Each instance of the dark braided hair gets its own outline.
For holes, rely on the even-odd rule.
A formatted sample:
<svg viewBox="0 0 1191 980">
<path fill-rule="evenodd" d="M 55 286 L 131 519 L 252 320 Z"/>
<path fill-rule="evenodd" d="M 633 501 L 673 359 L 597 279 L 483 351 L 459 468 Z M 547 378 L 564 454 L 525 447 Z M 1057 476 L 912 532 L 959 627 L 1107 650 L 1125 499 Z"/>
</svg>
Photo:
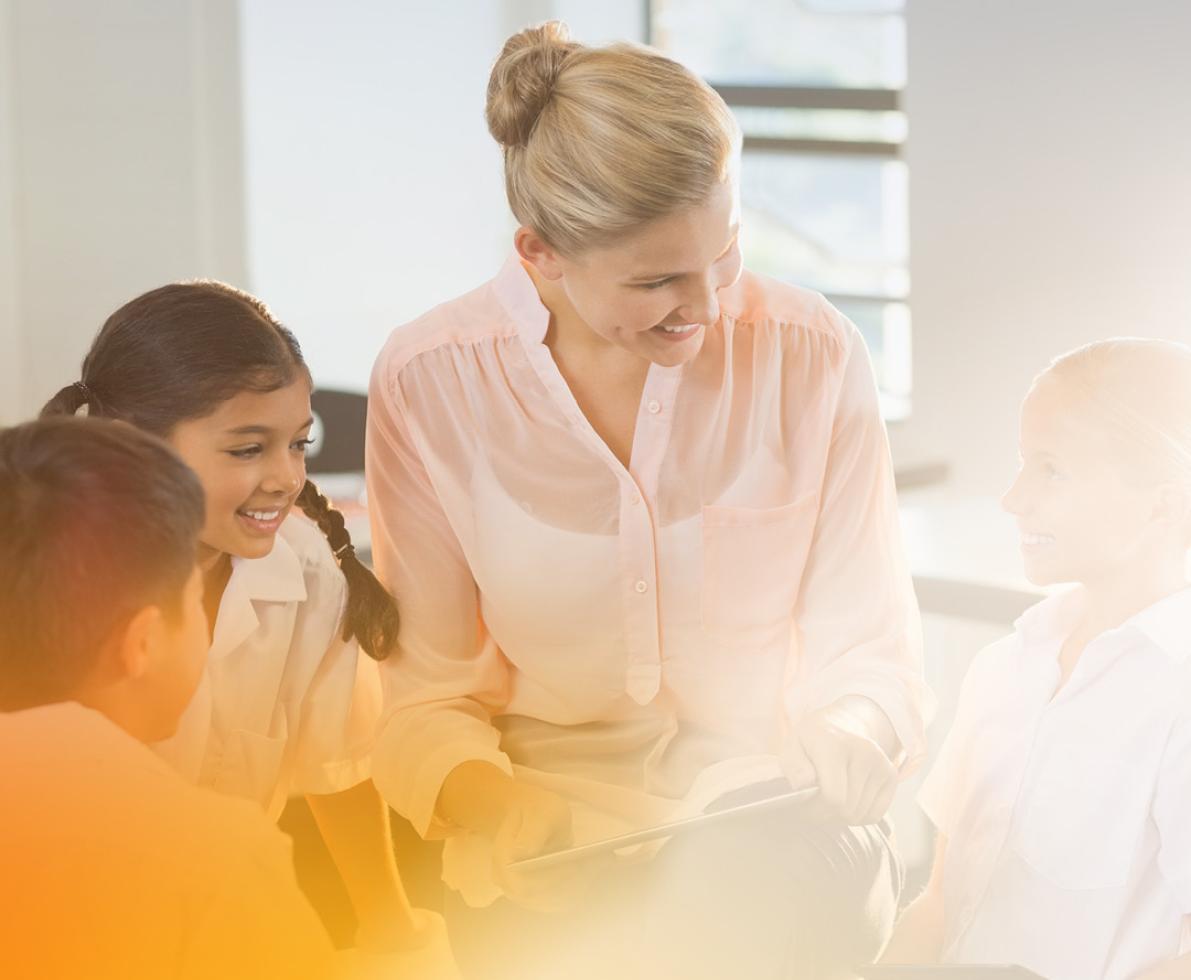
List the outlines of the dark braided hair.
<svg viewBox="0 0 1191 980">
<path fill-rule="evenodd" d="M 310 375 L 296 339 L 257 298 L 218 281 L 202 280 L 166 285 L 139 296 L 115 311 L 104 323 L 84 360 L 81 380 L 64 387 L 42 409 L 41 416 L 74 415 L 85 405 L 88 415 L 120 419 L 166 439 L 178 423 L 208 415 L 223 402 L 244 391 L 269 393 Z M 394 647 L 399 621 L 395 601 L 356 556 L 342 516 L 308 479 L 296 502 L 324 533 L 347 581 L 348 595 L 342 635 L 345 640 L 355 637 L 371 658 L 384 659 Z"/>
<path fill-rule="evenodd" d="M 327 539 L 348 584 L 347 608 L 344 623 L 343 639 L 347 641 L 354 633 L 363 649 L 376 659 L 383 659 L 392 649 L 397 637 L 399 619 L 395 602 L 372 573 L 357 557 L 341 512 L 334 508 L 313 482 L 307 480 L 297 498 L 297 504 L 319 527 Z M 379 609 L 389 615 L 372 615 L 369 609 Z M 362 633 L 360 623 L 367 632 Z"/>
</svg>

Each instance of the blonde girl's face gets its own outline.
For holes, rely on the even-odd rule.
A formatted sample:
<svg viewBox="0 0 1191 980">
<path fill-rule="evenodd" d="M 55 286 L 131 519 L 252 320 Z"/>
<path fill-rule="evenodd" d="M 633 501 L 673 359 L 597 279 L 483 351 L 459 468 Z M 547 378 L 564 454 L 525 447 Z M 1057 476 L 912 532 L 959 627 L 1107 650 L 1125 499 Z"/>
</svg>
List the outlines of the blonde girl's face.
<svg viewBox="0 0 1191 980">
<path fill-rule="evenodd" d="M 1157 521 L 1159 502 L 1157 489 L 1130 479 L 1125 467 L 1111 457 L 1113 444 L 1072 400 L 1063 382 L 1046 378 L 1035 387 L 1023 405 L 1020 429 L 1020 471 L 1002 499 L 1003 507 L 1016 518 L 1027 579 L 1038 586 L 1074 582 L 1089 585 L 1102 585 L 1127 580 L 1132 570 L 1142 568 L 1162 536 L 1170 532 Z"/>
<path fill-rule="evenodd" d="M 716 188 L 704 206 L 651 222 L 635 235 L 611 247 L 590 250 L 575 259 L 559 258 L 561 283 L 578 316 L 603 339 L 650 362 L 672 367 L 689 361 L 699 352 L 707 329 L 720 318 L 719 292 L 737 281 L 743 268 L 739 243 L 740 213 L 736 180 L 731 177 Z"/>
<path fill-rule="evenodd" d="M 206 517 L 200 540 L 205 558 L 219 553 L 244 558 L 260 558 L 271 552 L 279 528 L 293 506 L 306 478 L 306 451 L 313 422 L 310 403 L 310 384 L 302 378 L 285 387 L 268 393 L 245 391 L 231 397 L 206 417 L 184 421 L 176 425 L 168 441 L 199 477 L 206 495 Z"/>
</svg>

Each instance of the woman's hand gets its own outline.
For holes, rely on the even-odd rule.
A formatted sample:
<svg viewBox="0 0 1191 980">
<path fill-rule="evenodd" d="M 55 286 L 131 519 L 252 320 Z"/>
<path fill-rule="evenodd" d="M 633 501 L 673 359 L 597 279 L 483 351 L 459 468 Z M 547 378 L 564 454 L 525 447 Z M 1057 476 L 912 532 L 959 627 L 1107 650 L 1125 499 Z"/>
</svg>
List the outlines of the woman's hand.
<svg viewBox="0 0 1191 980">
<path fill-rule="evenodd" d="M 845 698 L 829 706 L 807 714 L 796 727 L 794 743 L 784 762 L 787 776 L 793 786 L 818 785 L 819 803 L 833 817 L 849 825 L 871 824 L 881 820 L 892 802 L 898 783 L 897 771 L 890 759 L 889 747 L 897 744 L 891 725 L 877 706 L 864 698 Z"/>
<path fill-rule="evenodd" d="M 566 847 L 572 843 L 572 819 L 569 805 L 557 794 L 515 779 L 488 763 L 468 761 L 451 771 L 443 785 L 439 800 L 439 811 L 442 816 L 492 840 L 492 867 L 494 880 L 511 899 L 525 905 L 553 904 L 573 876 L 564 870 L 521 873 L 509 866 L 514 862 Z"/>
<path fill-rule="evenodd" d="M 509 866 L 514 862 L 567 847 L 572 843 L 572 816 L 568 805 L 558 794 L 513 780 L 506 802 L 505 815 L 495 835 L 492 857 L 494 878 L 507 895 L 522 904 L 537 906 L 552 906 L 562 901 L 574 877 L 570 869 L 521 872 Z"/>
</svg>

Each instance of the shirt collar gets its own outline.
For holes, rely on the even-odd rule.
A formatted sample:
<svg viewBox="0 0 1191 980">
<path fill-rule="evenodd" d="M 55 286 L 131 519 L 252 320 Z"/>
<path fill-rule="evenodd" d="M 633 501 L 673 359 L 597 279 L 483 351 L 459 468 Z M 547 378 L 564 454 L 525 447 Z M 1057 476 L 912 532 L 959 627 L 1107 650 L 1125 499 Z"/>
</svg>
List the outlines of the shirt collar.
<svg viewBox="0 0 1191 980">
<path fill-rule="evenodd" d="M 493 281 L 493 285 L 498 299 L 513 321 L 524 344 L 534 358 L 539 357 L 535 350 L 542 348 L 550 323 L 550 312 L 542 302 L 533 281 L 517 253 L 513 251 Z M 672 378 L 671 384 L 677 384 L 684 371 L 684 365 L 665 367 L 655 364 L 650 367 L 651 374 Z M 540 373 L 544 362 L 538 361 Z M 547 354 L 547 358 L 553 363 L 552 356 Z"/>
<path fill-rule="evenodd" d="M 72 700 L 67 700 L 0 714 L 0 745 L 13 751 L 5 757 L 15 759 L 21 764 L 35 765 L 44 760 L 44 754 L 58 750 L 80 761 L 91 759 L 98 765 L 111 764 L 121 754 L 177 778 L 170 766 L 148 747 L 99 710 Z M 92 767 L 89 772 L 99 771 Z"/>
<path fill-rule="evenodd" d="M 1133 616 L 1125 625 L 1142 633 L 1152 644 L 1160 649 L 1175 663 L 1181 663 L 1189 657 L 1191 643 L 1191 588 L 1186 588 L 1162 599 Z"/>
<path fill-rule="evenodd" d="M 273 548 L 266 556 L 250 559 L 232 557 L 232 573 L 228 585 L 229 593 L 234 587 L 252 600 L 284 602 L 306 600 L 307 592 L 301 562 L 292 546 L 282 534 L 275 535 Z"/>
<path fill-rule="evenodd" d="M 1191 588 L 1186 588 L 1164 598 L 1135 614 L 1110 633 L 1136 632 L 1140 634 L 1175 663 L 1182 663 L 1191 653 Z M 1014 624 L 1023 645 L 1034 646 L 1062 642 L 1070 633 L 1086 602 L 1085 590 L 1078 586 L 1048 597 L 1030 608 Z"/>
<path fill-rule="evenodd" d="M 1083 609 L 1086 599 L 1083 588 L 1078 586 L 1049 596 L 1029 608 L 1013 623 L 1023 645 L 1034 646 L 1060 642 L 1069 635 Z"/>
<path fill-rule="evenodd" d="M 237 647 L 260 624 L 253 602 L 300 602 L 308 598 L 301 561 L 285 537 L 279 533 L 270 552 L 261 558 L 248 559 L 233 557 L 231 574 L 219 608 L 210 656 L 217 657 Z"/>
<path fill-rule="evenodd" d="M 544 341 L 549 325 L 550 315 L 540 298 L 532 279 L 522 263 L 518 253 L 512 252 L 492 283 L 498 299 L 515 324 L 526 345 L 538 345 Z"/>
</svg>

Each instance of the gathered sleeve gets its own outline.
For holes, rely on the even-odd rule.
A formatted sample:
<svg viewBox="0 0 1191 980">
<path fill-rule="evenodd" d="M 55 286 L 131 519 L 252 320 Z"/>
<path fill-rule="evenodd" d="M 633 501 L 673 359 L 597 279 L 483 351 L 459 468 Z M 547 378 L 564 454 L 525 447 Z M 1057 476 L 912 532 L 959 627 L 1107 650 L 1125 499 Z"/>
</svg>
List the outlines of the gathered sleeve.
<svg viewBox="0 0 1191 980">
<path fill-rule="evenodd" d="M 398 375 L 385 351 L 377 363 L 370 388 L 366 448 L 366 473 L 374 560 L 379 577 L 397 600 L 402 623 L 396 651 L 381 664 L 384 708 L 373 760 L 373 779 L 383 796 L 425 837 L 446 837 L 453 829 L 435 815 L 435 806 L 444 780 L 455 767 L 467 761 L 486 761 L 511 774 L 512 766 L 499 746 L 499 734 L 491 723 L 491 713 L 508 701 L 509 666 L 481 621 L 476 582 L 423 459 L 427 448 L 419 444 L 415 424 L 404 408 Z"/>
<path fill-rule="evenodd" d="M 875 701 L 889 719 L 907 755 L 907 772 L 925 753 L 925 724 L 933 710 L 933 698 L 924 682 L 919 616 L 909 571 L 904 556 L 889 448 L 868 353 L 856 327 L 844 320 L 848 348 L 833 419 L 815 529 L 795 611 L 799 647 L 789 697 L 793 719 L 853 694 Z"/>
</svg>

